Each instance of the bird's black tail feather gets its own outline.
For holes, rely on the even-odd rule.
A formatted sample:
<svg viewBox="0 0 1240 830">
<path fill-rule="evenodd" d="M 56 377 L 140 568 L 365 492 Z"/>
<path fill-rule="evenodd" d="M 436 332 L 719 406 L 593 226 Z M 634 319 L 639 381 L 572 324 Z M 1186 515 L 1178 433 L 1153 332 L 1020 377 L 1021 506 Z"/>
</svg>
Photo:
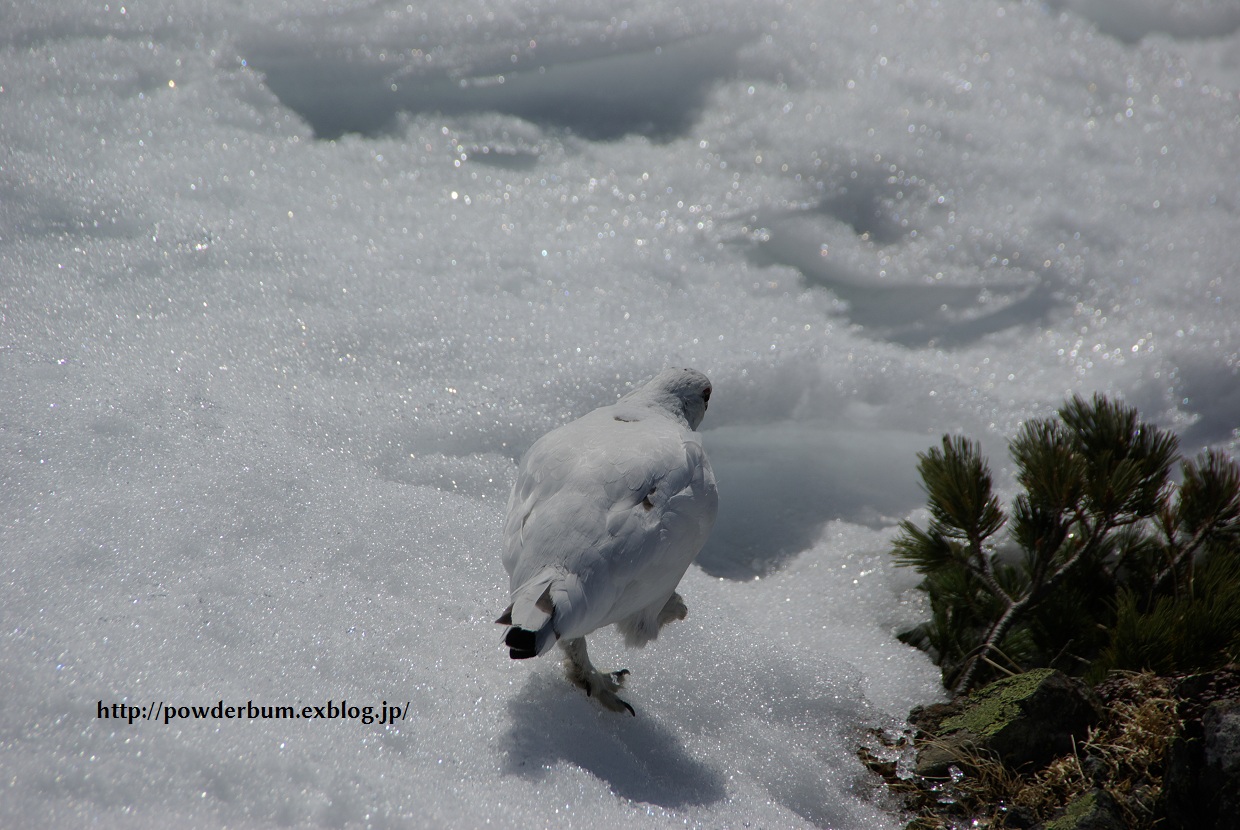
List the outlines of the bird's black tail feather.
<svg viewBox="0 0 1240 830">
<path fill-rule="evenodd" d="M 504 636 L 504 644 L 508 646 L 511 659 L 526 659 L 534 657 L 546 651 L 560 636 L 554 627 L 555 608 L 550 593 L 549 581 L 537 596 L 533 603 L 528 602 L 528 592 L 524 598 L 519 596 L 495 622 L 509 627 Z M 514 621 L 514 608 L 519 619 Z"/>
<path fill-rule="evenodd" d="M 510 658 L 515 659 L 525 659 L 537 656 L 538 652 L 536 647 L 537 633 L 522 628 L 512 627 L 506 632 L 504 643 L 510 648 Z"/>
</svg>

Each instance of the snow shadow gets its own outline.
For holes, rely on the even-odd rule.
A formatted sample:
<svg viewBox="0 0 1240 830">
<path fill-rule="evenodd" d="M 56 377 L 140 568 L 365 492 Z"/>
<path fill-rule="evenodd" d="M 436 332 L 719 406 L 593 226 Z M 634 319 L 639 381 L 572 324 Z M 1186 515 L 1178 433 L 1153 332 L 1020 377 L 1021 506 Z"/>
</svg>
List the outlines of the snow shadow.
<svg viewBox="0 0 1240 830">
<path fill-rule="evenodd" d="M 140 235 L 145 229 L 142 223 L 118 201 L 82 189 L 68 196 L 57 193 L 35 195 L 32 188 L 5 171 L 0 171 L 0 228 L 9 238 L 55 237 L 75 235 L 90 240 L 127 239 Z"/>
<path fill-rule="evenodd" d="M 1057 12 L 1066 11 L 1079 15 L 1095 24 L 1101 32 L 1125 43 L 1134 44 L 1151 34 L 1164 34 L 1179 40 L 1189 40 L 1227 37 L 1240 29 L 1240 5 L 1224 2 L 1188 2 L 1170 3 L 1157 0 L 1130 0 L 1126 2 L 1112 2 L 1108 0 L 1047 0 L 1047 7 Z"/>
<path fill-rule="evenodd" d="M 724 774 L 691 756 L 677 739 L 651 718 L 642 716 L 640 695 L 629 697 L 638 712 L 636 717 L 605 712 L 555 673 L 544 672 L 532 675 L 508 704 L 510 727 L 503 740 L 504 773 L 538 781 L 550 775 L 550 767 L 563 762 L 581 768 L 606 783 L 617 796 L 670 809 L 715 803 L 727 797 Z"/>
<path fill-rule="evenodd" d="M 307 121 L 319 139 L 334 139 L 347 132 L 372 136 L 393 128 L 398 112 L 447 114 L 498 113 L 513 115 L 540 125 L 563 128 L 590 140 L 610 140 L 634 133 L 665 141 L 684 133 L 695 121 L 711 86 L 731 71 L 743 39 L 735 34 L 708 34 L 594 56 L 566 53 L 560 59 L 514 70 L 512 64 L 474 67 L 466 73 L 424 69 L 411 60 L 379 59 L 371 50 L 286 37 L 253 42 L 244 47 L 247 63 L 265 74 L 267 86 L 284 103 Z M 520 164 L 529 160 L 517 157 L 510 161 Z M 496 161 L 508 161 L 501 151 Z"/>
<path fill-rule="evenodd" d="M 967 269 L 980 275 L 967 283 L 914 281 L 908 278 L 880 278 L 875 272 L 875 250 L 906 243 L 918 233 L 921 218 L 941 208 L 915 185 L 893 183 L 884 171 L 861 169 L 856 176 L 807 207 L 761 217 L 762 231 L 745 253 L 759 267 L 782 265 L 798 270 L 807 286 L 825 289 L 838 299 L 841 312 L 868 335 L 907 347 L 963 347 L 993 333 L 1047 319 L 1056 304 L 1054 275 L 1033 273 L 1014 267 L 1004 267 L 998 276 L 991 278 L 984 263 Z"/>
<path fill-rule="evenodd" d="M 818 423 L 787 422 L 779 425 L 724 427 L 706 432 L 705 439 L 718 484 L 720 504 L 716 525 L 707 544 L 694 562 L 710 575 L 743 581 L 775 572 L 816 542 L 825 524 L 836 518 L 873 527 L 889 526 L 924 500 L 914 469 L 917 454 L 929 444 L 925 435 L 891 430 L 833 430 Z"/>
</svg>

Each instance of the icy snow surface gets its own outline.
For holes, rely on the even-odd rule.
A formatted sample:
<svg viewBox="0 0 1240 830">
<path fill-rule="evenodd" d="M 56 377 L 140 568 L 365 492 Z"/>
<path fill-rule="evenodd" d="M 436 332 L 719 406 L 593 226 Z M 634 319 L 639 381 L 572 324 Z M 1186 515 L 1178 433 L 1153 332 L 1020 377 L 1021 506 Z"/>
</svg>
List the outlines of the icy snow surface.
<svg viewBox="0 0 1240 830">
<path fill-rule="evenodd" d="M 949 430 L 981 437 L 1002 474 L 1004 437 L 1074 392 L 1119 395 L 1196 447 L 1236 448 L 1240 364 L 1240 2 L 1029 2 L 510 2 L 8 0 L 0 27 L 0 827 L 899 827 L 853 754 L 863 733 L 938 695 L 936 669 L 892 634 L 921 616 L 910 573 L 892 570 L 885 551 L 895 522 L 919 509 L 914 455 Z M 722 504 L 714 538 L 682 585 L 691 615 L 641 652 L 600 633 L 591 647 L 599 665 L 630 668 L 635 720 L 603 712 L 563 680 L 557 660 L 508 661 L 492 621 L 507 602 L 498 538 L 515 460 L 541 433 L 621 394 L 668 364 L 699 367 L 716 385 L 702 434 L 717 473 Z M 410 704 L 404 721 L 99 719 L 98 705 L 322 705 Z"/>
</svg>

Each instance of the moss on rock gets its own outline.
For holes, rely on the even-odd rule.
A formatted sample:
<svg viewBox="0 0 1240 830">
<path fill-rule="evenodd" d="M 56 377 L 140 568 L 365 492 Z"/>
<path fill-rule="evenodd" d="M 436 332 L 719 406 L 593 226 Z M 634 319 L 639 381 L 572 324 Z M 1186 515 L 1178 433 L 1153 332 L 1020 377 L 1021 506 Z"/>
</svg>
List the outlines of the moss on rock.
<svg viewBox="0 0 1240 830">
<path fill-rule="evenodd" d="M 1012 722 L 1023 715 L 1027 703 L 1050 677 L 1059 673 L 1052 669 L 1037 669 L 997 681 L 968 696 L 961 714 L 943 720 L 940 727 L 944 733 L 966 730 L 982 740 L 993 737 L 1011 726 Z"/>
<path fill-rule="evenodd" d="M 1101 789 L 1095 789 L 1079 796 L 1067 804 L 1062 815 L 1041 825 L 1042 830 L 1125 830 L 1125 826 L 1114 799 Z"/>
<path fill-rule="evenodd" d="M 942 778 L 953 764 L 960 765 L 974 754 L 997 758 L 1013 770 L 1024 767 L 1039 768 L 1055 757 L 1071 750 L 1074 740 L 1083 740 L 1089 727 L 1100 719 L 1100 705 L 1083 683 L 1052 669 L 1038 669 L 992 683 L 973 693 L 950 709 L 939 710 L 941 718 L 917 724 L 930 739 L 925 741 L 918 756 L 916 770 L 922 776 Z"/>
</svg>

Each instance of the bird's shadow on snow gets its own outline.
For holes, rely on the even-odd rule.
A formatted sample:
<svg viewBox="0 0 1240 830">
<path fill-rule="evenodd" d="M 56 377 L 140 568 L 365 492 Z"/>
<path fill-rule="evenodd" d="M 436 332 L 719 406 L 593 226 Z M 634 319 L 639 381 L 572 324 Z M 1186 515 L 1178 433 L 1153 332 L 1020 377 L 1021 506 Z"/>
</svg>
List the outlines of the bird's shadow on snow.
<svg viewBox="0 0 1240 830">
<path fill-rule="evenodd" d="M 509 729 L 503 737 L 504 773 L 538 781 L 546 776 L 551 767 L 563 762 L 579 767 L 603 781 L 620 797 L 673 809 L 718 802 L 726 796 L 725 778 L 719 771 L 691 756 L 672 733 L 641 713 L 640 700 L 631 700 L 639 712 L 636 717 L 606 712 L 558 676 L 541 673 L 532 675 L 509 703 Z"/>
</svg>

